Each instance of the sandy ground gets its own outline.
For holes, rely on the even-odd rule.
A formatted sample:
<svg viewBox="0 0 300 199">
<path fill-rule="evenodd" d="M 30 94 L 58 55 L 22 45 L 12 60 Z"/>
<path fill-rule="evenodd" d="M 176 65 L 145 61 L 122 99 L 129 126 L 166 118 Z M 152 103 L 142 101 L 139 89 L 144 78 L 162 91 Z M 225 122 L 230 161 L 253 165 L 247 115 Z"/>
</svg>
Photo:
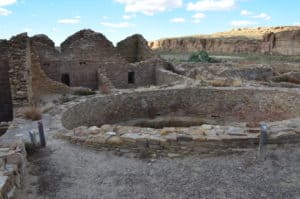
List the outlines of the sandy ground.
<svg viewBox="0 0 300 199">
<path fill-rule="evenodd" d="M 148 159 L 135 158 L 130 155 L 117 156 L 114 152 L 93 150 L 70 144 L 65 141 L 55 139 L 48 135 L 48 146 L 29 157 L 28 168 L 24 190 L 19 193 L 18 199 L 176 199 L 223 198 L 300 198 L 300 145 L 279 146 L 274 149 L 269 149 L 265 161 L 256 161 L 257 150 L 252 150 L 240 153 L 216 156 L 203 155 L 172 159 L 168 158 Z"/>
</svg>

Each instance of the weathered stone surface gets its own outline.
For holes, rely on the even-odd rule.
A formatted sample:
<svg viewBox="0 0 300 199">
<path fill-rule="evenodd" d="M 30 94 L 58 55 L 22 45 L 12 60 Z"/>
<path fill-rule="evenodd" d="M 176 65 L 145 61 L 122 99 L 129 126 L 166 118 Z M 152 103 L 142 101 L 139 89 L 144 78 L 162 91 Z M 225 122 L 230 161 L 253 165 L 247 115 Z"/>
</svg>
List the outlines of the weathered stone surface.
<svg viewBox="0 0 300 199">
<path fill-rule="evenodd" d="M 113 145 L 120 145 L 124 142 L 123 141 L 119 136 L 112 136 L 106 140 L 106 144 Z"/>
<path fill-rule="evenodd" d="M 12 120 L 13 116 L 13 111 L 11 95 L 11 90 L 9 78 L 9 58 L 8 54 L 9 52 L 9 45 L 8 41 L 4 40 L 0 40 L 0 122 L 3 121 L 8 121 Z"/>
<path fill-rule="evenodd" d="M 148 46 L 147 42 L 142 35 L 136 34 L 135 34 L 117 43 L 117 50 L 127 61 L 131 63 L 143 61 L 148 59 L 154 57 L 154 53 L 152 51 Z"/>
<path fill-rule="evenodd" d="M 149 42 L 149 46 L 154 50 L 188 52 L 193 52 L 201 50 L 205 50 L 209 52 L 228 53 L 261 53 L 270 54 L 293 55 L 300 55 L 300 28 L 295 26 L 296 27 L 283 27 L 248 29 L 244 29 L 229 31 L 230 32 L 217 33 L 213 35 L 196 36 L 177 38 L 172 38 L 162 39 L 155 41 Z"/>
<path fill-rule="evenodd" d="M 87 100 L 72 107 L 63 113 L 62 121 L 66 128 L 74 128 L 81 125 L 110 124 L 116 123 L 124 121 L 129 121 L 133 118 L 150 118 L 157 115 L 165 116 L 171 113 L 198 116 L 204 119 L 214 117 L 228 119 L 227 121 L 237 122 L 260 121 L 268 120 L 270 121 L 281 120 L 296 117 L 300 114 L 299 94 L 287 91 L 286 89 L 279 89 L 265 88 L 261 89 L 249 88 L 195 88 L 183 88 L 156 90 L 148 90 L 137 92 L 120 94 L 103 97 L 97 97 Z M 293 104 L 289 103 L 293 100 Z"/>
<path fill-rule="evenodd" d="M 273 77 L 271 79 L 272 81 L 277 82 L 287 82 L 296 84 L 300 84 L 300 72 L 289 72 L 287 73 Z"/>
</svg>

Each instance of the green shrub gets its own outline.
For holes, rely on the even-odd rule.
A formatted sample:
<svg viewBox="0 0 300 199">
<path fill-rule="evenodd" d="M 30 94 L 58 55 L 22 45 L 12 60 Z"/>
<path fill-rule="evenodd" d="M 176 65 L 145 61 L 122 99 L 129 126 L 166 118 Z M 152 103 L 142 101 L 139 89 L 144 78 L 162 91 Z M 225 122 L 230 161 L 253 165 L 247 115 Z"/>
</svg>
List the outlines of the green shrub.
<svg viewBox="0 0 300 199">
<path fill-rule="evenodd" d="M 208 63 L 212 63 L 216 62 L 216 60 L 210 57 L 208 53 L 205 51 L 204 50 L 194 53 L 191 55 L 190 56 L 188 60 L 188 61 L 193 62 L 199 62 Z"/>
<path fill-rule="evenodd" d="M 29 154 L 29 156 L 35 153 L 35 151 L 36 153 L 38 148 L 31 143 L 27 142 L 25 142 L 25 149 L 28 156 Z"/>
</svg>

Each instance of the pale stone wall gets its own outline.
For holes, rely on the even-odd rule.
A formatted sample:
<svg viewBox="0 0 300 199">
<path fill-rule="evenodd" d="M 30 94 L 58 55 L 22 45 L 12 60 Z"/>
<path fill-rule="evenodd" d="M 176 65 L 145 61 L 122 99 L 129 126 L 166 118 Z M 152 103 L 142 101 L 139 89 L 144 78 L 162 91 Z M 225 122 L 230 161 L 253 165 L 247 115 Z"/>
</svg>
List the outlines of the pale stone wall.
<svg viewBox="0 0 300 199">
<path fill-rule="evenodd" d="M 171 113 L 176 114 L 190 115 L 208 118 L 213 117 L 225 118 L 229 121 L 265 121 L 280 120 L 296 116 L 300 116 L 300 93 L 293 93 L 283 89 L 265 89 L 243 88 L 186 88 L 182 89 L 170 89 L 147 91 L 103 97 L 96 97 L 80 104 L 75 105 L 65 112 L 62 117 L 63 125 L 67 128 L 71 129 L 75 127 L 86 125 L 91 126 L 95 125 L 100 126 L 107 123 L 110 124 L 130 120 L 134 118 L 147 118 L 153 115 L 165 115 Z"/>
</svg>

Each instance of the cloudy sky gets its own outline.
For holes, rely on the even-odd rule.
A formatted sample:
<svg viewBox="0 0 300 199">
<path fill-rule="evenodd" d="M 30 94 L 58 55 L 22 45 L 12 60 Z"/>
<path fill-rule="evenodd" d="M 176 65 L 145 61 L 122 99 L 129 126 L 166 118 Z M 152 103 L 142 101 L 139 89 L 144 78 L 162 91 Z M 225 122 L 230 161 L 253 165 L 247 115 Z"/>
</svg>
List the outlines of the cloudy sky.
<svg viewBox="0 0 300 199">
<path fill-rule="evenodd" d="M 58 45 L 70 35 L 81 29 L 89 28 L 102 33 L 109 39 L 115 43 L 134 33 L 139 33 L 144 35 L 146 39 L 151 40 L 161 38 L 178 36 L 210 33 L 228 30 L 239 27 L 275 26 L 282 25 L 300 25 L 300 0 L 0 0 L 0 39 L 7 39 L 16 34 L 27 31 L 29 35 L 45 33 Z"/>
</svg>

